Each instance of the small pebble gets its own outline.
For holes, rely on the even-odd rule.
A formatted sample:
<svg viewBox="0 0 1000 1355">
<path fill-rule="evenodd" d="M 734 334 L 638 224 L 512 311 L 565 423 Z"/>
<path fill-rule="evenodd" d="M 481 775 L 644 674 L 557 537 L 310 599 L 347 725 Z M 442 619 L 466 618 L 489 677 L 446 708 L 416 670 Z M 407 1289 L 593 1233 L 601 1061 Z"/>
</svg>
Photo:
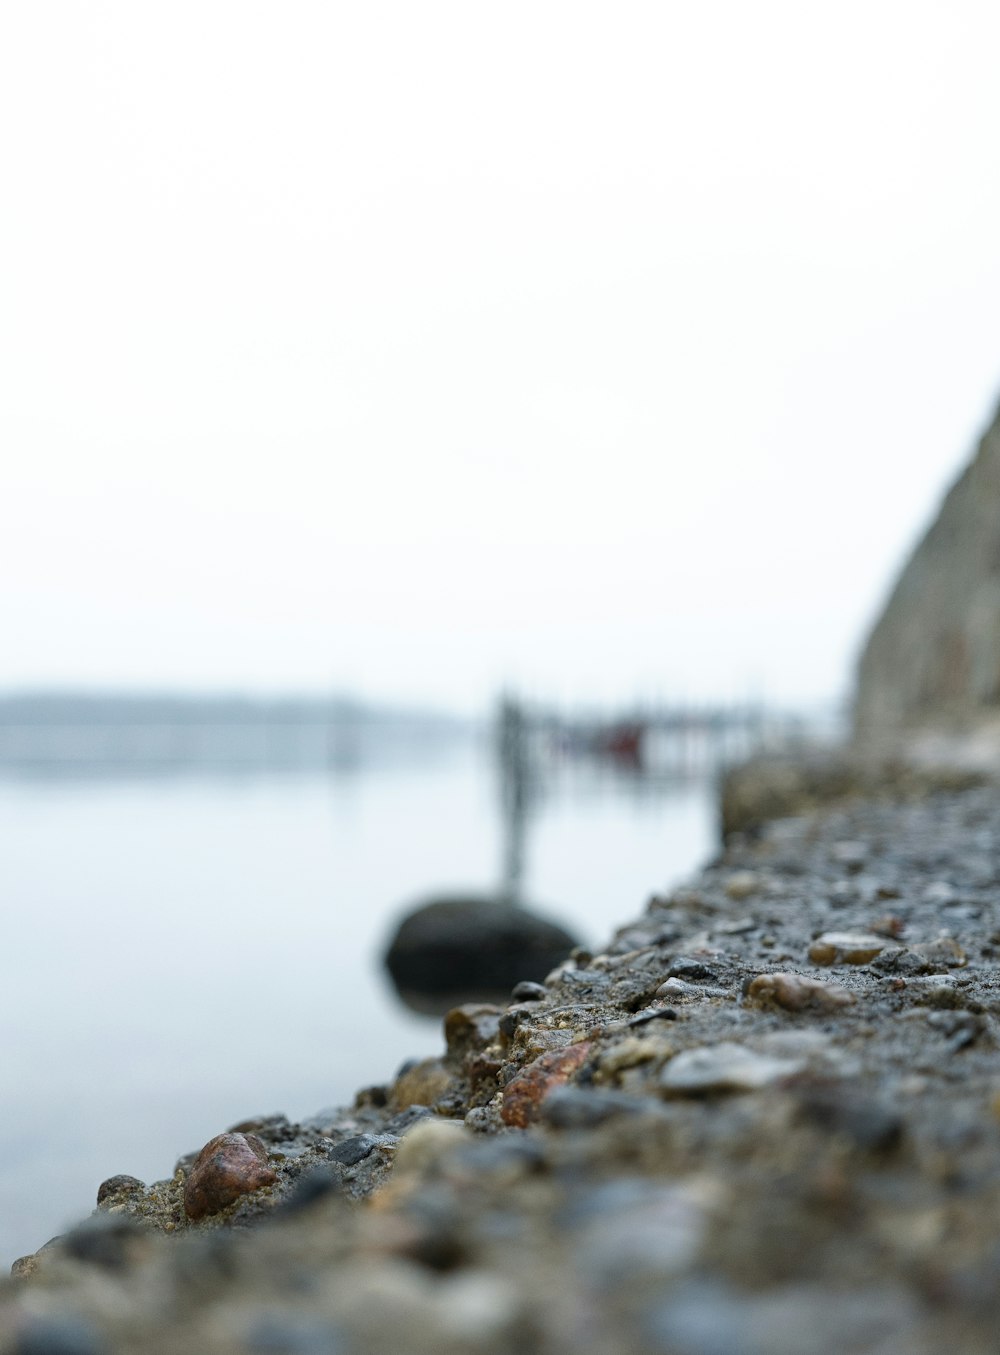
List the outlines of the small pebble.
<svg viewBox="0 0 1000 1355">
<path fill-rule="evenodd" d="M 508 1126 L 525 1127 L 537 1118 L 540 1106 L 551 1090 L 568 1082 L 589 1056 L 591 1047 L 587 1041 L 558 1050 L 553 1050 L 538 1057 L 510 1082 L 504 1091 L 501 1118 Z"/>
<path fill-rule="evenodd" d="M 672 963 L 667 970 L 669 978 L 679 978 L 687 982 L 717 982 L 717 977 L 716 973 L 698 959 L 688 956 L 679 956 Z"/>
<path fill-rule="evenodd" d="M 826 966 L 837 963 L 860 964 L 867 964 L 884 949 L 885 939 L 870 933 L 831 932 L 823 934 L 814 940 L 809 949 L 809 958 L 814 964 Z"/>
<path fill-rule="evenodd" d="M 116 1175 L 106 1180 L 99 1186 L 97 1194 L 97 1206 L 109 1205 L 120 1199 L 141 1192 L 145 1190 L 145 1184 L 136 1178 L 128 1175 Z"/>
<path fill-rule="evenodd" d="M 664 1020 L 673 1021 L 677 1019 L 677 1012 L 669 1006 L 658 1006 L 647 1008 L 637 1014 L 628 1021 L 628 1026 L 633 1027 L 641 1026 L 656 1020 Z"/>
<path fill-rule="evenodd" d="M 667 980 L 656 989 L 655 997 L 688 1000 L 700 998 L 705 994 L 703 989 L 682 979 L 674 977 Z"/>
<path fill-rule="evenodd" d="M 896 940 L 903 934 L 906 928 L 905 921 L 897 915 L 888 914 L 875 918 L 870 925 L 870 930 L 875 934 Z"/>
<path fill-rule="evenodd" d="M 267 1159 L 267 1150 L 262 1141 L 254 1134 L 228 1133 L 217 1136 L 205 1145 L 199 1154 L 184 1186 L 184 1207 L 188 1218 L 194 1220 L 219 1212 L 242 1196 L 274 1182 L 277 1178 Z"/>
<path fill-rule="evenodd" d="M 938 880 L 927 885 L 923 891 L 922 897 L 924 902 L 936 907 L 946 907 L 959 901 L 957 892 L 949 882 Z"/>
<path fill-rule="evenodd" d="M 453 1054 L 463 1055 L 487 1046 L 497 1038 L 502 1009 L 491 1004 L 468 1003 L 452 1008 L 444 1017 L 444 1034 L 448 1051 Z"/>
<path fill-rule="evenodd" d="M 757 920 L 751 916 L 746 916 L 718 924 L 713 930 L 718 934 L 723 935 L 741 935 L 754 931 L 758 925 Z"/>
<path fill-rule="evenodd" d="M 909 946 L 898 946 L 885 949 L 873 962 L 873 967 L 883 972 L 915 975 L 941 972 L 951 968 L 963 968 L 967 963 L 966 954 L 952 937 L 941 937 L 933 941 Z"/>
<path fill-rule="evenodd" d="M 932 965 L 943 964 L 949 967 L 966 967 L 967 957 L 961 946 L 951 936 L 942 936 L 932 941 L 909 946 L 910 953 Z"/>
<path fill-rule="evenodd" d="M 530 1005 L 517 1005 L 511 1007 L 499 1017 L 499 1034 L 504 1041 L 509 1041 L 513 1036 L 518 1026 L 526 1019 L 534 1014 L 534 1008 Z"/>
<path fill-rule="evenodd" d="M 445 1159 L 468 1144 L 469 1140 L 463 1121 L 432 1117 L 419 1122 L 401 1139 L 395 1155 L 394 1174 L 398 1176 L 422 1173 L 441 1164 Z"/>
<path fill-rule="evenodd" d="M 843 880 L 832 884 L 828 897 L 831 908 L 844 909 L 857 900 L 857 891 L 855 887 L 850 881 Z"/>
<path fill-rule="evenodd" d="M 833 1011 L 855 1004 L 855 996 L 839 985 L 792 973 L 773 973 L 759 976 L 751 981 L 746 993 L 750 1000 L 765 1003 L 771 1003 L 791 1011 L 799 1011 L 809 1008 L 824 1011 Z"/>
<path fill-rule="evenodd" d="M 390 1103 L 395 1109 L 404 1110 L 414 1105 L 431 1106 L 445 1093 L 452 1079 L 452 1075 L 439 1058 L 427 1058 L 417 1063 L 396 1079 L 390 1091 Z"/>
<path fill-rule="evenodd" d="M 725 885 L 725 892 L 730 899 L 735 901 L 744 900 L 760 890 L 760 877 L 752 871 L 739 871 L 730 875 Z"/>
<path fill-rule="evenodd" d="M 699 1095 L 714 1092 L 741 1092 L 764 1088 L 800 1072 L 804 1065 L 801 1060 L 783 1059 L 760 1054 L 734 1043 L 725 1042 L 712 1046 L 704 1046 L 678 1053 L 666 1066 L 660 1075 L 660 1086 L 666 1093 L 674 1095 Z"/>
<path fill-rule="evenodd" d="M 344 1139 L 329 1151 L 327 1156 L 330 1161 L 349 1167 L 356 1165 L 367 1157 L 375 1147 L 379 1141 L 378 1137 L 372 1134 L 361 1134 Z"/>
<path fill-rule="evenodd" d="M 939 1009 L 958 1009 L 977 1005 L 957 987 L 955 979 L 950 975 L 943 974 L 911 978 L 908 983 L 901 979 L 893 980 L 890 986 L 898 984 L 907 991 L 914 1004 Z"/>
<path fill-rule="evenodd" d="M 863 868 L 870 854 L 868 844 L 860 841 L 844 841 L 834 844 L 830 854 L 836 862 L 851 873 L 857 873 Z"/>
<path fill-rule="evenodd" d="M 511 1000 L 515 1002 L 535 1002 L 543 1000 L 546 996 L 546 990 L 543 984 L 526 980 L 518 983 L 511 992 Z"/>
</svg>

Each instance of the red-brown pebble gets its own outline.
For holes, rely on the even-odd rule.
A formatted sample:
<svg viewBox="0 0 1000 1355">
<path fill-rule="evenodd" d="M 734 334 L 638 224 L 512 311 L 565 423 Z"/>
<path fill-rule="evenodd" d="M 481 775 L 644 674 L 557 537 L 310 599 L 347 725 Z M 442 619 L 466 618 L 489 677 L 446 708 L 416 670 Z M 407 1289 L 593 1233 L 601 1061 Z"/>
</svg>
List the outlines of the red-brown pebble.
<svg viewBox="0 0 1000 1355">
<path fill-rule="evenodd" d="M 524 1127 L 533 1122 L 544 1099 L 555 1087 L 565 1084 L 585 1061 L 591 1050 L 590 1042 L 583 1042 L 540 1055 L 509 1083 L 504 1092 L 501 1118 L 505 1124 L 515 1127 Z"/>
<path fill-rule="evenodd" d="M 266 1147 L 256 1135 L 231 1132 L 216 1136 L 203 1147 L 186 1181 L 184 1189 L 184 1206 L 188 1218 L 194 1220 L 219 1212 L 240 1197 L 275 1181 L 276 1173 L 268 1164 Z"/>
</svg>

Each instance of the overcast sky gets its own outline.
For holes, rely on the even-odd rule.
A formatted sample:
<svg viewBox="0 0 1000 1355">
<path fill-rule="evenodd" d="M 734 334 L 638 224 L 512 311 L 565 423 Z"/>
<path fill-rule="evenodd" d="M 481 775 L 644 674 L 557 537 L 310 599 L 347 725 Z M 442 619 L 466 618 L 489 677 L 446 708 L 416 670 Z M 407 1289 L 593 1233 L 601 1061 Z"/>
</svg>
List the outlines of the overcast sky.
<svg viewBox="0 0 1000 1355">
<path fill-rule="evenodd" d="M 972 449 L 1000 394 L 1000 10 L 994 2 L 724 3 L 451 3 L 12 0 L 0 10 L 0 385 L 0 684 L 337 690 L 475 709 L 504 681 L 561 699 L 760 695 L 812 701 L 846 692 L 858 643 L 904 553 Z"/>
</svg>

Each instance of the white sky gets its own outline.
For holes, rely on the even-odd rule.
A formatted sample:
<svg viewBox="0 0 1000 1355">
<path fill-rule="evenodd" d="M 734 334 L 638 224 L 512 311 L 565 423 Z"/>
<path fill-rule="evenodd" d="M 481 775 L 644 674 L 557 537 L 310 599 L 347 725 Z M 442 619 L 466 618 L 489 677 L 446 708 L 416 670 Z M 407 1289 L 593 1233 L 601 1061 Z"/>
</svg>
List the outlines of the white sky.
<svg viewBox="0 0 1000 1355">
<path fill-rule="evenodd" d="M 0 457 L 0 687 L 51 684 L 352 691 L 475 708 L 503 681 L 563 699 L 746 695 L 810 700 L 846 692 L 858 641 L 909 544 L 970 452 L 1000 393 L 1000 6 L 988 3 L 869 0 L 836 4 L 713 2 L 306 3 L 12 1 L 0 10 Z"/>
</svg>

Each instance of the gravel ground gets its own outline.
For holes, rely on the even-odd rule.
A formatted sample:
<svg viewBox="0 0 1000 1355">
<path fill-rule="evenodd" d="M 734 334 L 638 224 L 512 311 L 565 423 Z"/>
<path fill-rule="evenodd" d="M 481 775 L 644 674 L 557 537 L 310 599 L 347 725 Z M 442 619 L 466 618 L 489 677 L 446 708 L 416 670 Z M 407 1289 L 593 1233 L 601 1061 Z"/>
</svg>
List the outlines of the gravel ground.
<svg viewBox="0 0 1000 1355">
<path fill-rule="evenodd" d="M 0 1291 L 1 1355 L 250 1355 L 797 1355 L 995 1355 L 1000 1347 L 1000 790 L 987 785 L 894 802 L 861 800 L 765 825 L 754 838 L 734 837 L 724 856 L 689 885 L 651 904 L 597 956 L 579 952 L 543 985 L 519 985 L 507 1007 L 466 1005 L 445 1018 L 443 1056 L 404 1068 L 393 1085 L 364 1089 L 351 1109 L 321 1113 L 304 1125 L 269 1116 L 236 1126 L 151 1187 L 124 1177 L 105 1183 L 93 1218 L 16 1265 Z"/>
</svg>

